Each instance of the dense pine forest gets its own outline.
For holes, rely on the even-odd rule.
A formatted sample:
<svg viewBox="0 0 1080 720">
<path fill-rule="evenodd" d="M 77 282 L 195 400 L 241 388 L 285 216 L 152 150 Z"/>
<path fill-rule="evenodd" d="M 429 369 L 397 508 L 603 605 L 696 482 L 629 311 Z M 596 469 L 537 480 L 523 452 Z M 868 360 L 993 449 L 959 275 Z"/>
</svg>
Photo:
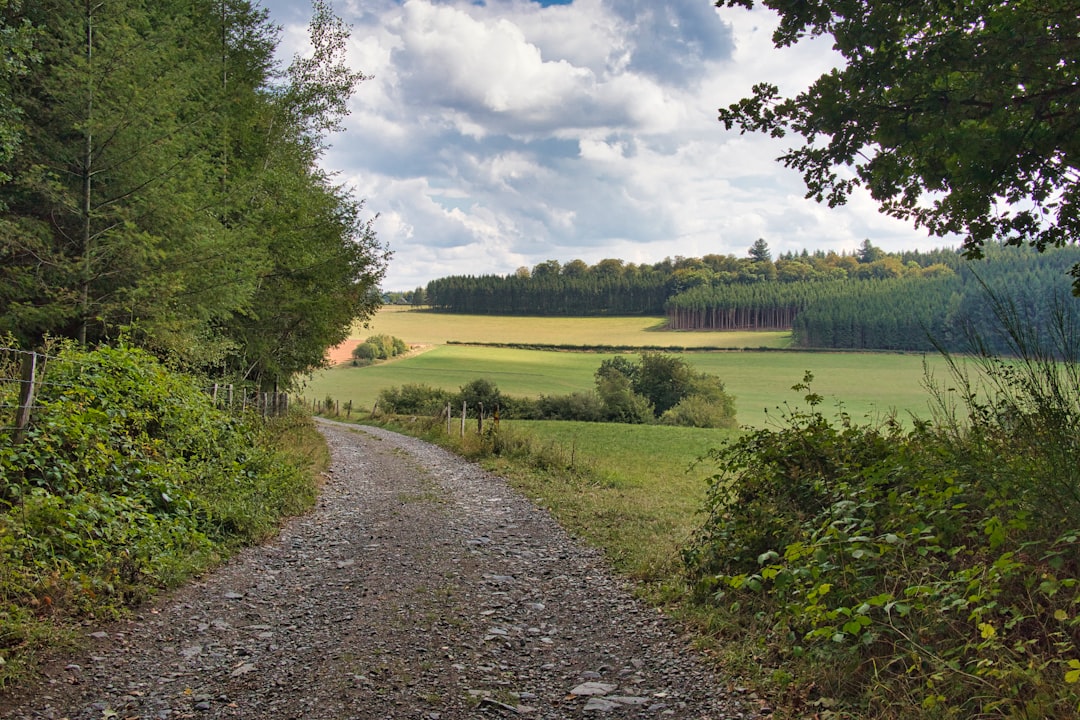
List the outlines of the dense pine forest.
<svg viewBox="0 0 1080 720">
<path fill-rule="evenodd" d="M 998 352 L 1008 349 L 993 308 L 995 297 L 1005 309 L 1014 305 L 1020 320 L 1034 332 L 1045 332 L 1053 322 L 1054 309 L 1069 295 L 1071 267 L 1080 260 L 1080 249 L 1069 247 L 1039 253 L 1029 248 L 989 246 L 982 260 L 967 261 L 955 250 L 887 254 L 867 241 L 853 254 L 817 252 L 788 253 L 773 260 L 765 242 L 758 240 L 747 257 L 708 255 L 703 257 L 667 259 L 652 265 L 636 265 L 608 259 L 590 267 L 579 259 L 563 265 L 553 260 L 508 276 L 457 276 L 435 280 L 412 294 L 414 304 L 426 304 L 436 311 L 483 314 L 560 315 L 574 316 L 647 314 L 666 315 L 671 330 L 791 330 L 797 347 L 900 350 L 930 350 L 938 346 L 961 351 L 969 349 L 974 336 Z"/>
<path fill-rule="evenodd" d="M 353 89 L 365 78 L 343 64 L 348 30 L 321 0 L 314 3 L 310 29 L 311 53 L 282 68 L 275 57 L 280 30 L 258 4 L 243 0 L 84 3 L 8 0 L 0 3 L 0 336 L 27 348 L 47 337 L 70 337 L 92 346 L 122 336 L 183 367 L 270 385 L 322 364 L 325 348 L 347 337 L 355 318 L 369 316 L 379 304 L 375 291 L 388 261 L 358 201 L 317 167 L 329 133 L 338 127 Z"/>
</svg>

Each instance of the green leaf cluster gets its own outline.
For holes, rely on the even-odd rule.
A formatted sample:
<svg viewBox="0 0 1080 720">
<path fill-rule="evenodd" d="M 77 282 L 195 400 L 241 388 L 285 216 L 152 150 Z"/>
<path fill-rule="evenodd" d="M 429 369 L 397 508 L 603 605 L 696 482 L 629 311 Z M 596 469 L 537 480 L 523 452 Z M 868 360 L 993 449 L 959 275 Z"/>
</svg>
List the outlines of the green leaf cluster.
<svg viewBox="0 0 1080 720">
<path fill-rule="evenodd" d="M 683 553 L 697 600 L 717 609 L 733 627 L 755 627 L 761 630 L 767 661 L 797 686 L 802 702 L 868 711 L 872 717 L 961 717 L 1072 716 L 1080 696 L 1066 676 L 1080 655 L 1080 537 L 1076 486 L 1080 452 L 1074 431 L 1080 418 L 1080 383 L 1074 367 L 1048 358 L 1046 363 L 985 365 L 996 393 L 979 392 L 964 382 L 967 418 L 943 412 L 935 422 L 916 421 L 909 431 L 898 423 L 858 424 L 842 412 L 832 421 L 822 411 L 809 374 L 795 388 L 804 392 L 807 408 L 789 410 L 778 428 L 753 431 L 710 453 L 722 471 L 710 480 L 705 522 Z M 1052 386 L 1070 389 L 1055 395 Z"/>
<path fill-rule="evenodd" d="M 389 359 L 403 354 L 408 351 L 408 346 L 402 339 L 384 334 L 380 334 L 369 337 L 352 350 L 353 365 L 369 364 L 377 360 Z"/>
<path fill-rule="evenodd" d="M 962 235 L 967 253 L 975 258 L 990 240 L 1044 248 L 1074 243 L 1080 235 L 1080 151 L 1076 130 L 1080 112 L 1080 19 L 1074 0 L 975 0 L 968 2 L 870 3 L 847 0 L 762 0 L 781 17 L 772 41 L 778 48 L 792 45 L 805 38 L 827 36 L 843 59 L 841 66 L 820 76 L 810 87 L 788 98 L 767 81 L 754 86 L 751 95 L 719 111 L 726 128 L 768 133 L 775 137 L 802 136 L 779 160 L 802 174 L 809 196 L 832 206 L 843 204 L 858 185 L 867 189 L 886 214 L 909 221 L 937 236 Z M 755 0 L 718 0 L 717 5 L 753 7 Z"/>
<path fill-rule="evenodd" d="M 281 517 L 300 512 L 314 501 L 315 487 L 307 467 L 274 450 L 275 428 L 258 418 L 219 410 L 193 379 L 170 372 L 145 351 L 123 346 L 89 352 L 67 344 L 46 366 L 37 401 L 40 406 L 22 442 L 13 445 L 9 430 L 0 432 L 0 654 L 0 679 L 37 649 L 31 641 L 38 626 L 86 616 L 113 615 L 160 588 L 169 587 L 219 561 L 239 545 L 252 543 L 275 531 Z M 297 419 L 276 421 L 296 425 Z"/>
</svg>

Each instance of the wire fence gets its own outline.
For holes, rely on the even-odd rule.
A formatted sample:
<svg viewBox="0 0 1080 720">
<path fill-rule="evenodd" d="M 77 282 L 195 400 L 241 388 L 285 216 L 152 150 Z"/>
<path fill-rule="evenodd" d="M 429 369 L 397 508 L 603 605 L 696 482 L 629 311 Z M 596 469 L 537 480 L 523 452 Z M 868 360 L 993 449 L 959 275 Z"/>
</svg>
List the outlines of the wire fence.
<svg viewBox="0 0 1080 720">
<path fill-rule="evenodd" d="M 49 369 L 64 365 L 89 365 L 73 360 L 44 353 L 0 346 L 0 432 L 11 432 L 14 445 L 20 443 L 33 424 L 36 412 L 43 408 L 37 401 L 42 390 L 46 388 L 81 388 L 77 382 L 58 382 L 50 378 Z M 263 392 L 251 386 L 228 383 L 214 383 L 203 388 L 210 396 L 215 406 L 228 410 L 244 411 L 253 410 L 265 417 L 284 415 L 289 410 L 289 394 L 279 392 Z"/>
</svg>

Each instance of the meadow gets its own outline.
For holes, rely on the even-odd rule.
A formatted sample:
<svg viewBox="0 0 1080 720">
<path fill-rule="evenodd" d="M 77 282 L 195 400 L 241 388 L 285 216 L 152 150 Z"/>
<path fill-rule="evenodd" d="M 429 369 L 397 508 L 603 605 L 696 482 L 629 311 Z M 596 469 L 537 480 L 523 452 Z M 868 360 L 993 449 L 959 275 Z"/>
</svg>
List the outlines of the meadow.
<svg viewBox="0 0 1080 720">
<path fill-rule="evenodd" d="M 790 389 L 808 370 L 814 374 L 814 390 L 825 397 L 827 407 L 840 403 L 853 418 L 876 417 L 895 411 L 903 421 L 911 414 L 926 417 L 928 396 L 924 386 L 924 365 L 940 376 L 944 363 L 936 356 L 858 353 L 805 353 L 786 351 L 730 351 L 726 352 L 687 352 L 685 358 L 698 369 L 719 376 L 735 399 L 739 424 L 762 428 L 784 403 L 798 402 L 801 398 Z M 315 374 L 305 385 L 300 394 L 309 399 L 332 398 L 342 403 L 351 401 L 356 409 L 371 410 L 381 389 L 408 383 L 419 383 L 454 391 L 474 379 L 485 378 L 493 381 L 504 395 L 530 397 L 585 391 L 594 387 L 594 373 L 604 359 L 613 354 L 546 351 L 444 344 L 404 359 L 362 367 L 343 365 Z"/>
<path fill-rule="evenodd" d="M 406 358 L 358 368 L 346 363 L 316 374 L 302 391 L 309 400 L 331 398 L 344 405 L 351 402 L 356 415 L 371 410 L 381 389 L 417 382 L 453 391 L 474 379 L 489 378 L 504 394 L 527 397 L 565 394 L 593 389 L 596 368 L 613 353 L 534 350 L 476 345 L 446 345 L 447 341 L 643 346 L 676 345 L 776 348 L 771 350 L 688 351 L 683 356 L 698 369 L 721 377 L 735 398 L 739 424 L 745 427 L 766 427 L 780 422 L 785 408 L 802 406 L 802 394 L 791 389 L 809 371 L 814 374 L 813 390 L 826 398 L 823 407 L 828 415 L 842 409 L 858 421 L 878 419 L 894 411 L 901 421 L 928 415 L 928 394 L 924 386 L 925 371 L 944 373 L 942 359 L 911 354 L 834 353 L 789 351 L 790 337 L 782 333 L 665 333 L 657 330 L 662 318 L 517 318 L 437 314 L 392 307 L 381 310 L 368 328 L 358 328 L 353 337 L 359 340 L 376 333 L 390 334 L 425 349 Z M 492 458 L 499 471 L 513 476 L 520 488 L 554 511 L 565 525 L 604 549 L 617 567 L 639 579 L 661 577 L 698 521 L 708 476 L 716 469 L 696 461 L 737 432 L 708 429 L 503 419 L 503 431 L 530 438 L 537 453 L 570 470 L 581 482 L 555 481 L 551 475 Z"/>
<path fill-rule="evenodd" d="M 489 457 L 484 461 L 491 469 L 511 477 L 516 486 L 540 504 L 550 509 L 565 527 L 603 550 L 616 569 L 640 581 L 653 582 L 670 575 L 677 564 L 679 549 L 701 521 L 698 511 L 704 503 L 707 478 L 717 472 L 715 466 L 705 457 L 708 451 L 738 433 L 733 430 L 552 421 L 502 421 L 500 432 L 531 437 L 534 455 L 555 459 L 562 472 L 540 474 L 522 471 L 520 464 Z"/>
</svg>

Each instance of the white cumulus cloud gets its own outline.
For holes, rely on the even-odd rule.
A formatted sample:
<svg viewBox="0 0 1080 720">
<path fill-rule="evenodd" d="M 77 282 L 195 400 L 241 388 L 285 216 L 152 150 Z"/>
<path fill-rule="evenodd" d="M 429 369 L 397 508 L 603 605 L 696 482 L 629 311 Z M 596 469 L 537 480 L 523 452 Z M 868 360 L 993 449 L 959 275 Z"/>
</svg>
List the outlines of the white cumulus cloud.
<svg viewBox="0 0 1080 720">
<path fill-rule="evenodd" d="M 805 199 L 801 178 L 774 161 L 785 149 L 781 141 L 725 131 L 716 118 L 718 108 L 746 95 L 755 81 L 770 80 L 788 92 L 798 91 L 837 61 L 826 42 L 813 42 L 776 52 L 769 42 L 774 20 L 766 10 L 715 9 L 709 0 L 580 0 L 554 5 L 525 0 L 338 0 L 334 9 L 353 27 L 348 62 L 373 78 L 359 85 L 344 132 L 334 136 L 323 162 L 379 215 L 374 228 L 394 252 L 385 288 L 408 289 L 450 274 L 506 273 L 550 259 L 596 261 L 611 256 L 631 262 L 656 262 L 669 255 L 742 254 L 761 236 L 775 252 L 821 249 L 852 250 L 866 237 L 886 249 L 932 248 L 942 244 L 880 214 L 869 197 L 858 193 L 845 208 L 832 210 Z M 263 0 L 283 29 L 283 59 L 305 49 L 306 2 Z"/>
</svg>

